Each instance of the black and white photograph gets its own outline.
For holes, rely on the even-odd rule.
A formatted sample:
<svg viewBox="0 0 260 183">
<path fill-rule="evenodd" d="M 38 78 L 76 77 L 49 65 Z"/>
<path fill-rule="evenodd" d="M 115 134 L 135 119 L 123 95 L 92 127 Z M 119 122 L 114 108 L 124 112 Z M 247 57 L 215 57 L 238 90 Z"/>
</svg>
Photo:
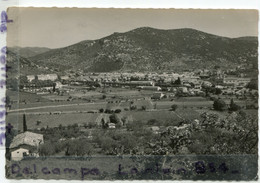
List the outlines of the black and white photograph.
<svg viewBox="0 0 260 183">
<path fill-rule="evenodd" d="M 54 179 L 77 180 L 250 180 L 258 180 L 258 11 L 249 9 L 159 9 L 81 8 L 61 8 L 9 7 L 7 11 L 9 21 L 7 28 L 6 71 L 7 75 L 6 90 L 6 179 Z"/>
</svg>

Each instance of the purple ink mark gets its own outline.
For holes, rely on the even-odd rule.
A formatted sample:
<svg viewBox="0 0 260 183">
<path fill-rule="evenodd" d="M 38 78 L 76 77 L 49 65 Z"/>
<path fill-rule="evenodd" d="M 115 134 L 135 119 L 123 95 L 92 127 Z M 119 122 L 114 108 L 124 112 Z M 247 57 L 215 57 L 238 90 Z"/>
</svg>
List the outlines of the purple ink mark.
<svg viewBox="0 0 260 183">
<path fill-rule="evenodd" d="M 211 172 L 213 173 L 216 172 L 216 167 L 215 169 L 214 163 L 210 163 L 208 164 L 210 171 Z"/>
<path fill-rule="evenodd" d="M 0 100 L 4 103 L 6 103 L 6 97 L 4 97 Z"/>
<path fill-rule="evenodd" d="M 42 173 L 45 174 L 51 174 L 51 172 L 47 169 L 49 168 L 46 167 L 42 168 Z"/>
<path fill-rule="evenodd" d="M 7 78 L 8 78 L 8 77 L 6 73 L 0 75 L 4 77 Z"/>
<path fill-rule="evenodd" d="M 6 59 L 5 55 L 1 55 L 0 60 L 1 63 L 4 64 L 6 63 Z"/>
<path fill-rule="evenodd" d="M 225 165 L 227 164 L 223 163 L 219 166 L 219 170 L 223 171 L 223 173 L 225 173 L 230 169 Z"/>
<path fill-rule="evenodd" d="M 201 161 L 199 161 L 195 163 L 195 170 L 197 174 L 204 174 L 206 172 L 206 168 L 204 163 Z"/>
<path fill-rule="evenodd" d="M 6 112 L 5 110 L 1 111 L 0 112 L 0 118 L 3 118 L 5 116 Z"/>
<path fill-rule="evenodd" d="M 1 53 L 6 55 L 7 51 L 7 47 L 6 46 L 2 47 L 1 52 Z"/>
<path fill-rule="evenodd" d="M 2 132 L 0 135 L 0 145 L 3 145 L 3 139 L 5 139 L 5 133 Z"/>
<path fill-rule="evenodd" d="M 13 22 L 13 20 L 9 20 L 7 15 L 6 11 L 2 11 L 1 14 L 1 23 L 8 23 Z"/>
<path fill-rule="evenodd" d="M 0 29 L 1 32 L 3 33 L 7 31 L 7 28 L 5 24 L 1 24 Z"/>
<path fill-rule="evenodd" d="M 8 133 L 10 134 L 11 133 L 11 129 L 14 127 L 9 123 L 8 124 L 6 127 Z"/>
<path fill-rule="evenodd" d="M 0 87 L 3 88 L 6 84 L 6 80 L 1 79 L 0 82 Z"/>
<path fill-rule="evenodd" d="M 1 70 L 5 70 L 7 72 L 10 68 L 11 70 L 11 66 L 4 66 L 6 67 L 1 67 Z"/>
<path fill-rule="evenodd" d="M 21 169 L 19 165 L 17 164 L 12 164 L 11 168 L 12 170 L 12 174 L 15 174 L 20 173 L 20 169 Z M 15 172 L 15 168 L 17 168 L 17 169 Z"/>
</svg>

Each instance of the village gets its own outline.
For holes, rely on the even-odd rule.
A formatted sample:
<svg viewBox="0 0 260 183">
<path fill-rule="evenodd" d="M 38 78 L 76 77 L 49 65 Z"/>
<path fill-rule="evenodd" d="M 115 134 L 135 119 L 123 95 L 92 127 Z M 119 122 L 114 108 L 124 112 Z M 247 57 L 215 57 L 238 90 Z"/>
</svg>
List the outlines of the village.
<svg viewBox="0 0 260 183">
<path fill-rule="evenodd" d="M 253 127 L 258 123 L 247 116 L 257 116 L 258 102 L 258 93 L 256 80 L 247 76 L 237 69 L 230 71 L 223 71 L 219 69 L 211 70 L 200 70 L 178 73 L 169 72 L 157 73 L 122 73 L 118 72 L 102 73 L 84 73 L 80 71 L 66 75 L 50 74 L 45 74 L 21 76 L 18 87 L 19 99 L 13 85 L 8 88 L 7 117 L 7 122 L 14 126 L 7 140 L 9 159 L 14 160 L 21 160 L 26 157 L 34 157 L 54 155 L 73 156 L 85 156 L 93 154 L 107 154 L 116 155 L 120 154 L 159 155 L 163 154 L 212 153 L 242 153 L 241 148 L 233 149 L 228 149 L 228 142 L 223 141 L 215 142 L 219 137 L 216 131 L 221 131 L 231 138 L 236 138 L 250 134 L 255 135 Z M 206 140 L 208 134 L 212 139 L 203 146 L 211 147 L 198 151 L 197 147 Z M 253 124 L 249 129 L 245 129 L 241 119 L 248 120 Z M 196 134 L 204 135 L 203 139 L 194 138 Z M 220 142 L 226 144 L 226 148 L 221 146 Z M 214 133 L 211 131 L 214 125 Z"/>
</svg>

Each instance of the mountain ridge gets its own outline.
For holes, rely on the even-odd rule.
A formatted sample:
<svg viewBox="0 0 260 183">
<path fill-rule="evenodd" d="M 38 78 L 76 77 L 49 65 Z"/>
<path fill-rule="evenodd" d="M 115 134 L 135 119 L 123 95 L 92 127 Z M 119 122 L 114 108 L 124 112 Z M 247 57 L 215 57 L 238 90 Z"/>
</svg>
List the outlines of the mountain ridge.
<svg viewBox="0 0 260 183">
<path fill-rule="evenodd" d="M 164 30 L 148 27 L 142 27 L 122 33 L 116 32 L 105 37 L 95 40 L 87 40 L 68 46 L 62 48 L 52 49 L 45 52 L 28 58 L 31 62 L 44 67 L 53 67 L 59 72 L 66 70 L 74 70 L 81 69 L 85 71 L 98 72 L 125 71 L 145 71 L 168 70 L 179 71 L 177 70 L 200 68 L 210 68 L 216 65 L 225 68 L 248 61 L 248 62 L 257 63 L 257 50 L 258 42 L 257 37 L 249 37 L 231 38 L 218 36 L 189 28 Z"/>
</svg>

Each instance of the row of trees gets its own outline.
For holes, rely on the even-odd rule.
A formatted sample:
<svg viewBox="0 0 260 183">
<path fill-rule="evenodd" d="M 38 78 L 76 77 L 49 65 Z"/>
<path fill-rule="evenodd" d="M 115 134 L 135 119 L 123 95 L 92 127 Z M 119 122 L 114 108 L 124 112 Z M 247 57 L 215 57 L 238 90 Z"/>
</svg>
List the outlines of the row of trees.
<svg viewBox="0 0 260 183">
<path fill-rule="evenodd" d="M 225 101 L 219 98 L 220 99 L 215 100 L 213 104 L 213 108 L 218 111 L 223 111 L 228 109 L 230 111 L 239 111 L 237 110 L 241 109 L 241 107 L 235 103 L 233 99 L 231 99 L 229 107 L 225 102 Z"/>
<path fill-rule="evenodd" d="M 64 155 L 67 156 L 80 156 L 89 155 L 93 153 L 93 147 L 91 143 L 90 143 L 85 139 L 73 139 L 75 140 L 70 140 L 51 142 L 47 142 L 39 146 L 39 154 L 42 156 L 47 156 L 54 155 L 63 151 L 65 152 Z"/>
</svg>

